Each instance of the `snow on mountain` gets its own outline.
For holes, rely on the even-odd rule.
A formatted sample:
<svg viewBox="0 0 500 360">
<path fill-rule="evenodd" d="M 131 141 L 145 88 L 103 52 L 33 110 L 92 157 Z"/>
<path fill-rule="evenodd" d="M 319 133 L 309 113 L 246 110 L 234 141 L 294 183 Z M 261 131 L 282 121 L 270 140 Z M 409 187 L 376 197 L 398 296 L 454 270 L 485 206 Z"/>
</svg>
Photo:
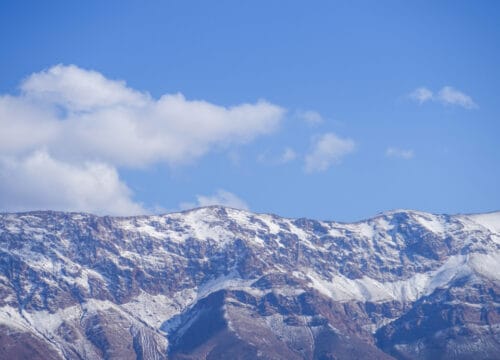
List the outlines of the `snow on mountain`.
<svg viewBox="0 0 500 360">
<path fill-rule="evenodd" d="M 500 212 L 495 212 L 491 213 L 481 214 L 467 216 L 467 218 L 482 226 L 487 229 L 492 233 L 496 234 L 500 234 Z"/>
<path fill-rule="evenodd" d="M 195 358 L 224 353 L 232 346 L 250 354 L 261 353 L 263 358 L 277 357 L 318 358 L 333 351 L 349 357 L 349 348 L 355 344 L 360 356 L 366 351 L 380 358 L 401 357 L 430 358 L 430 336 L 466 328 L 488 344 L 474 352 L 472 343 L 462 354 L 487 355 L 499 349 L 490 339 L 498 339 L 500 273 L 500 213 L 472 215 L 436 215 L 417 211 L 399 210 L 380 214 L 370 219 L 354 223 L 292 219 L 215 206 L 173 214 L 130 217 L 101 217 L 79 213 L 37 212 L 0 215 L 0 333 L 14 334 L 32 347 L 31 357 L 51 358 Z M 407 316 L 420 307 L 419 316 L 436 316 L 443 319 L 417 338 L 405 334 L 407 328 L 419 327 Z M 438 346 L 443 357 L 450 357 L 449 340 Z M 473 326 L 487 326 L 490 332 L 471 330 Z M 12 336 L 0 338 L 13 349 Z M 274 346 L 261 344 L 262 335 Z M 447 311 L 458 312 L 450 318 Z"/>
</svg>

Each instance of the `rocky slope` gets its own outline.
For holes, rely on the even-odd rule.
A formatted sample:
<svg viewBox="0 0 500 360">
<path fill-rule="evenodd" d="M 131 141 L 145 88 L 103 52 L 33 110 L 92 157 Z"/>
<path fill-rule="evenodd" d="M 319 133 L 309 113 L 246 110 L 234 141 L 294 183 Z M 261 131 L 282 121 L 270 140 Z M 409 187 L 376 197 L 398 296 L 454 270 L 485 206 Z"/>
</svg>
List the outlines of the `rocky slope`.
<svg viewBox="0 0 500 360">
<path fill-rule="evenodd" d="M 393 211 L 353 224 L 284 218 L 219 207 L 207 207 L 186 212 L 157 216 L 127 217 L 101 217 L 77 213 L 39 212 L 0 215 L 0 357 L 11 359 L 306 359 L 470 359 L 500 359 L 500 213 L 449 216 L 410 211 Z"/>
</svg>

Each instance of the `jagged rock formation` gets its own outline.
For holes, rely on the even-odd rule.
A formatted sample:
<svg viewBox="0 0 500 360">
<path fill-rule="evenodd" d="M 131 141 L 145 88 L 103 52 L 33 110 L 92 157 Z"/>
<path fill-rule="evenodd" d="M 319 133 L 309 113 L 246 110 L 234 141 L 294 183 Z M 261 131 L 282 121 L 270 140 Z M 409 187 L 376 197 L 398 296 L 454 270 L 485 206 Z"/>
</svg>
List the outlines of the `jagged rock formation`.
<svg viewBox="0 0 500 360">
<path fill-rule="evenodd" d="M 0 215 L 0 357 L 12 359 L 266 359 L 470 359 L 499 359 L 500 350 L 500 213 L 449 216 L 410 211 L 389 212 L 365 221 L 350 224 L 302 219 L 288 219 L 220 207 L 210 207 L 161 216 L 103 217 L 77 213 L 39 212 Z"/>
</svg>

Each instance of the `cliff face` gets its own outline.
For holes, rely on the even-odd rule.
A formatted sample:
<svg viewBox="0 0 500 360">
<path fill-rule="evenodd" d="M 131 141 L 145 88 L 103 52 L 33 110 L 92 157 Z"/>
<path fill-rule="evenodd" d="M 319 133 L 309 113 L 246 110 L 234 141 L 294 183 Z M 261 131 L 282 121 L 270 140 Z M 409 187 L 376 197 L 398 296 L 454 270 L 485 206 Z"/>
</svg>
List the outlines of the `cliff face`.
<svg viewBox="0 0 500 360">
<path fill-rule="evenodd" d="M 382 214 L 369 220 L 350 224 L 299 219 L 288 219 L 220 207 L 209 207 L 176 214 L 122 218 L 104 217 L 75 213 L 39 212 L 0 215 L 0 348 L 6 358 L 47 359 L 254 359 L 339 359 L 368 358 L 375 359 L 498 358 L 500 351 L 500 213 L 449 216 L 410 211 L 398 211 Z"/>
</svg>

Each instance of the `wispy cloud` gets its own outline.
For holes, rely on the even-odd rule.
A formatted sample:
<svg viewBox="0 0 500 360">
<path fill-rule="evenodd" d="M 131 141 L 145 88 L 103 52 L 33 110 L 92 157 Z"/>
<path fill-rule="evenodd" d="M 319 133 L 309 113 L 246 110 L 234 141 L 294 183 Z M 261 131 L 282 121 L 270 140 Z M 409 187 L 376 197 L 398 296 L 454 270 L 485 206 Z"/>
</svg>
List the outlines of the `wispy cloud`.
<svg viewBox="0 0 500 360">
<path fill-rule="evenodd" d="M 283 152 L 279 160 L 280 160 L 281 163 L 287 163 L 292 161 L 296 159 L 297 155 L 295 151 L 291 148 L 290 147 L 286 147 Z"/>
<path fill-rule="evenodd" d="M 344 156 L 354 151 L 355 147 L 355 143 L 352 139 L 338 137 L 335 133 L 325 133 L 315 139 L 312 150 L 305 158 L 305 171 L 308 173 L 325 171 L 333 165 L 339 163 Z"/>
<path fill-rule="evenodd" d="M 179 205 L 181 209 L 185 209 L 184 210 L 193 208 L 200 207 L 215 205 L 220 205 L 240 209 L 248 210 L 249 208 L 246 202 L 234 194 L 228 191 L 222 189 L 218 189 L 215 194 L 211 195 L 196 195 L 196 202 L 184 202 Z"/>
<path fill-rule="evenodd" d="M 445 86 L 435 94 L 432 91 L 425 87 L 419 87 L 409 94 L 409 98 L 417 103 L 422 104 L 426 102 L 433 101 L 438 102 L 444 105 L 449 105 L 458 106 L 467 109 L 473 109 L 478 108 L 478 106 L 469 95 L 465 94 L 465 93 L 450 86 Z"/>
<path fill-rule="evenodd" d="M 295 160 L 298 156 L 294 149 L 290 147 L 285 147 L 280 154 L 269 154 L 269 152 L 264 152 L 259 154 L 257 158 L 258 162 L 269 165 L 281 165 L 289 163 Z"/>
<path fill-rule="evenodd" d="M 391 147 L 387 148 L 385 153 L 387 157 L 404 159 L 407 160 L 412 159 L 415 155 L 413 150 L 409 149 L 403 149 L 394 147 Z"/>
<path fill-rule="evenodd" d="M 467 109 L 473 109 L 478 107 L 476 103 L 472 99 L 471 97 L 464 93 L 450 86 L 446 86 L 441 89 L 437 95 L 437 100 L 446 105 L 453 105 L 460 106 Z"/>
<path fill-rule="evenodd" d="M 424 87 L 420 87 L 416 89 L 409 95 L 410 99 L 414 100 L 420 104 L 422 104 L 433 99 L 433 92 L 430 90 Z"/>
<path fill-rule="evenodd" d="M 311 125 L 316 125 L 320 124 L 324 122 L 324 119 L 320 113 L 316 111 L 311 110 L 307 110 L 305 111 L 298 111 L 296 112 L 296 116 L 300 119 Z"/>
</svg>

